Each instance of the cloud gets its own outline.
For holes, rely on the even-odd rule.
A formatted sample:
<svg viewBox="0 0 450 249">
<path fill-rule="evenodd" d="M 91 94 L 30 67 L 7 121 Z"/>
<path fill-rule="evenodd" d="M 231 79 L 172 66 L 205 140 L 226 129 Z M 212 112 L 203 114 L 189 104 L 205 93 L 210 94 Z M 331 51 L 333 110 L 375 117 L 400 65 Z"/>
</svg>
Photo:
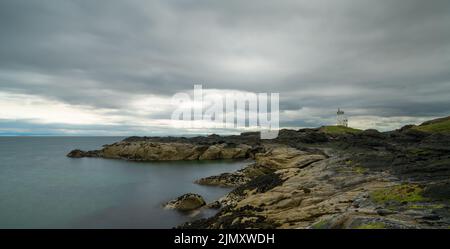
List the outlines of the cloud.
<svg viewBox="0 0 450 249">
<path fill-rule="evenodd" d="M 363 0 L 273 1 L 151 1 L 137 0 L 125 1 L 50 1 L 2 0 L 0 4 L 0 86 L 2 109 L 0 120 L 25 119 L 40 125 L 44 122 L 49 127 L 53 124 L 79 125 L 96 123 L 112 126 L 109 132 L 127 129 L 149 123 L 156 127 L 170 117 L 169 100 L 176 92 L 192 90 L 194 84 L 203 84 L 204 88 L 258 92 L 280 92 L 281 125 L 289 127 L 315 126 L 334 122 L 335 108 L 342 107 L 350 116 L 350 124 L 360 128 L 372 126 L 384 130 L 410 122 L 416 123 L 429 118 L 449 115 L 450 97 L 450 31 L 448 27 L 450 2 L 445 0 L 426 2 L 418 0 L 378 1 Z M 38 105 L 21 105 L 24 98 L 38 101 Z M 136 133 L 145 134 L 148 130 L 136 129 Z M 168 128 L 172 132 L 185 132 Z M 74 112 L 71 116 L 61 114 Z M 86 127 L 79 132 L 88 132 Z"/>
</svg>

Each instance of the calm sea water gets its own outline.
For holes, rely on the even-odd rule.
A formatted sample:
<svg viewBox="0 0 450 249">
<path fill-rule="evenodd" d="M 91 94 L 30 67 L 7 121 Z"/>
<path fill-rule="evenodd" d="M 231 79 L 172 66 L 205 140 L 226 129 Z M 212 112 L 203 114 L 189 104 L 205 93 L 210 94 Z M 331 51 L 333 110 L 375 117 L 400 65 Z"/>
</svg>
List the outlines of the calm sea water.
<svg viewBox="0 0 450 249">
<path fill-rule="evenodd" d="M 249 163 L 241 161 L 167 162 L 144 163 L 92 158 L 72 159 L 65 156 L 71 150 L 77 148 L 87 150 L 100 148 L 104 144 L 113 143 L 123 138 L 117 137 L 0 137 L 0 228 L 170 228 L 191 219 L 205 217 L 213 214 L 214 210 L 207 210 L 199 214 L 186 214 L 162 208 L 162 203 L 188 192 L 198 193 L 204 197 L 207 202 L 215 200 L 231 190 L 226 188 L 201 186 L 194 184 L 193 180 L 203 177 L 236 170 Z"/>
</svg>

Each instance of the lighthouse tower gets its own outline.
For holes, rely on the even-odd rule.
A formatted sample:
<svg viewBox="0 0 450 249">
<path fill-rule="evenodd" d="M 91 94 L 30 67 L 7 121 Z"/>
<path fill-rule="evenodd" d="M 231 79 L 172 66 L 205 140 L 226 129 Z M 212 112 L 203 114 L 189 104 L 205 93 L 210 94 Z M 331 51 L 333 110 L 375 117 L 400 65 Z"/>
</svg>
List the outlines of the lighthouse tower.
<svg viewBox="0 0 450 249">
<path fill-rule="evenodd" d="M 337 116 L 337 125 L 340 126 L 348 127 L 348 120 L 345 115 L 344 111 L 339 108 L 338 107 Z"/>
</svg>

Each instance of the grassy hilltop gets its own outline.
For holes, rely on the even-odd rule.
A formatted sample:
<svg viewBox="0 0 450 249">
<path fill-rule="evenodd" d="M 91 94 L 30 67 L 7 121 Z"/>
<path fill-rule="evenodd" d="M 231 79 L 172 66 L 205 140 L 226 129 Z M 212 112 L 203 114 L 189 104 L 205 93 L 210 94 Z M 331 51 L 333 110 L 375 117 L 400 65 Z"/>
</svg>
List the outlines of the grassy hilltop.
<svg viewBox="0 0 450 249">
<path fill-rule="evenodd" d="M 428 133 L 450 133 L 450 116 L 448 117 L 440 118 L 428 121 L 416 126 L 416 125 L 407 126 L 408 128 L 413 130 L 420 131 Z M 359 129 L 349 127 L 341 126 L 323 126 L 319 128 L 319 132 L 333 135 L 348 134 L 358 134 L 364 131 Z"/>
<path fill-rule="evenodd" d="M 448 117 L 440 118 L 425 122 L 418 126 L 414 126 L 412 129 L 430 133 L 450 133 L 450 116 Z"/>
<path fill-rule="evenodd" d="M 322 126 L 319 130 L 319 132 L 321 132 L 329 134 L 336 134 L 353 133 L 357 133 L 362 132 L 362 130 L 349 127 L 341 126 Z"/>
</svg>

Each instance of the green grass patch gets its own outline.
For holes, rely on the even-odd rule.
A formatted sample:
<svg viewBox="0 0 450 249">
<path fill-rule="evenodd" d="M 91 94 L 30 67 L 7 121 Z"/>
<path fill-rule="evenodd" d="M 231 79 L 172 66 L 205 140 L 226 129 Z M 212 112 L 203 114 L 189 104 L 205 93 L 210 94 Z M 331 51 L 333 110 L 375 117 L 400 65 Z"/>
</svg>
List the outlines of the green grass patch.
<svg viewBox="0 0 450 249">
<path fill-rule="evenodd" d="M 419 185 L 413 184 L 402 184 L 383 189 L 374 191 L 370 194 L 370 198 L 377 203 L 384 203 L 392 201 L 399 202 L 399 203 L 406 202 L 418 202 L 428 200 L 422 195 L 423 189 Z"/>
<path fill-rule="evenodd" d="M 322 220 L 312 225 L 312 228 L 315 229 L 327 229 L 328 227 L 328 221 L 326 220 Z"/>
<path fill-rule="evenodd" d="M 358 173 L 359 174 L 363 174 L 367 172 L 367 169 L 361 166 L 356 166 L 354 167 L 353 168 L 354 172 Z"/>
<path fill-rule="evenodd" d="M 324 126 L 319 129 L 320 133 L 321 132 L 329 134 L 337 134 L 354 133 L 358 133 L 363 131 L 361 130 L 349 127 L 341 126 Z"/>
<path fill-rule="evenodd" d="M 357 227 L 355 228 L 358 229 L 385 229 L 385 224 L 381 222 L 373 222 L 365 224 L 364 224 Z"/>
<path fill-rule="evenodd" d="M 343 173 L 352 173 L 363 174 L 367 172 L 368 170 L 368 169 L 359 164 L 354 163 L 352 160 L 345 160 L 344 162 L 345 166 L 342 167 L 337 169 L 338 172 Z"/>
<path fill-rule="evenodd" d="M 441 204 L 434 204 L 430 205 L 411 205 L 407 207 L 410 209 L 422 210 L 429 209 L 440 209 L 445 208 L 445 205 Z"/>
<path fill-rule="evenodd" d="M 412 148 L 407 151 L 408 153 L 416 156 L 429 156 L 433 155 L 433 153 L 434 151 L 428 149 L 416 148 Z"/>
<path fill-rule="evenodd" d="M 434 133 L 450 133 L 450 119 L 446 120 L 444 120 L 437 122 L 424 125 L 416 126 L 411 129 L 413 129 L 425 132 Z"/>
</svg>

